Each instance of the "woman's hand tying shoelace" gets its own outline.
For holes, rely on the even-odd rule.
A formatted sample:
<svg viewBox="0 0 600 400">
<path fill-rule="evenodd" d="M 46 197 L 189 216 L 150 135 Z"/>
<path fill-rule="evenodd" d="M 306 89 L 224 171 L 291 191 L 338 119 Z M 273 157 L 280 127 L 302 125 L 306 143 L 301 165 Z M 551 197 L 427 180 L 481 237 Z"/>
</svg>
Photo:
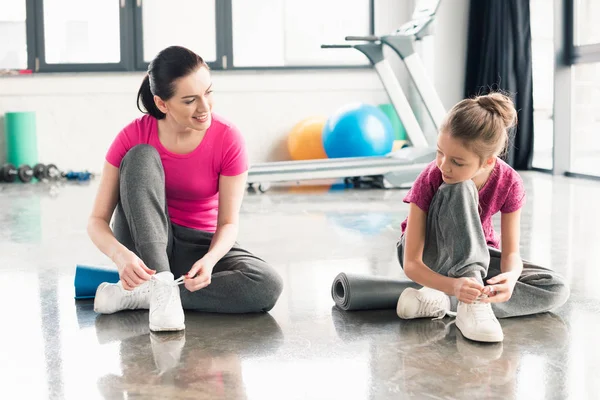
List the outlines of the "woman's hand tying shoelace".
<svg viewBox="0 0 600 400">
<path fill-rule="evenodd" d="M 138 286 L 151 279 L 152 275 L 154 275 L 155 271 L 148 268 L 140 258 L 134 253 L 129 250 L 117 254 L 113 260 L 117 266 L 121 282 L 124 289 L 129 290 L 133 290 Z"/>
</svg>

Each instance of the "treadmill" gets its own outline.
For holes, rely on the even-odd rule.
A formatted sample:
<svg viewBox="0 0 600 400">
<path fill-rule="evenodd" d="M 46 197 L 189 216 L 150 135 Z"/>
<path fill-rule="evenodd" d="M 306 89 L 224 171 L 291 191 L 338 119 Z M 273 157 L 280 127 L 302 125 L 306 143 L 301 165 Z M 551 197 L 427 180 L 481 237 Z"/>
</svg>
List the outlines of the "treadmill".
<svg viewBox="0 0 600 400">
<path fill-rule="evenodd" d="M 294 182 L 329 179 L 344 179 L 345 184 L 352 184 L 356 187 L 366 186 L 389 189 L 394 188 L 409 188 L 427 164 L 435 159 L 436 153 L 435 145 L 429 144 L 416 118 L 393 70 L 383 54 L 383 45 L 388 46 L 402 59 L 432 120 L 437 131 L 446 113 L 437 93 L 426 74 L 421 60 L 414 48 L 414 42 L 432 33 L 431 26 L 441 0 L 419 0 L 410 21 L 391 34 L 382 36 L 347 36 L 345 41 L 361 41 L 361 44 L 322 45 L 321 48 L 353 48 L 363 53 L 374 67 L 405 129 L 411 145 L 382 156 L 339 158 L 313 160 L 268 162 L 251 165 L 248 174 L 248 182 L 249 190 L 267 191 L 273 182 Z"/>
</svg>

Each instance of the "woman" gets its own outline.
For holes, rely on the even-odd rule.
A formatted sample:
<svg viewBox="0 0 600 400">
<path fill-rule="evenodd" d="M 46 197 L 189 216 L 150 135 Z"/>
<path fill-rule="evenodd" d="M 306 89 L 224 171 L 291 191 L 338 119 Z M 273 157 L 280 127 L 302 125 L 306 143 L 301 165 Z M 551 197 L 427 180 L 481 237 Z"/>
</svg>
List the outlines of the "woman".
<svg viewBox="0 0 600 400">
<path fill-rule="evenodd" d="M 271 310 L 282 291 L 282 281 L 279 275 L 262 260 L 237 245 L 239 212 L 246 185 L 248 159 L 243 138 L 237 129 L 221 117 L 213 113 L 212 86 L 209 68 L 200 56 L 185 48 L 174 46 L 162 50 L 151 63 L 138 93 L 138 109 L 141 101 L 146 114 L 127 125 L 116 137 L 108 151 L 97 195 L 88 226 L 88 233 L 95 245 L 117 265 L 120 277 L 118 284 L 102 283 L 97 290 L 94 306 L 95 312 L 107 314 L 126 309 L 150 309 L 149 316 L 150 329 L 156 331 L 184 330 L 184 309 L 228 313 L 261 312 Z M 113 221 L 112 230 L 109 224 L 112 215 Z"/>
</svg>

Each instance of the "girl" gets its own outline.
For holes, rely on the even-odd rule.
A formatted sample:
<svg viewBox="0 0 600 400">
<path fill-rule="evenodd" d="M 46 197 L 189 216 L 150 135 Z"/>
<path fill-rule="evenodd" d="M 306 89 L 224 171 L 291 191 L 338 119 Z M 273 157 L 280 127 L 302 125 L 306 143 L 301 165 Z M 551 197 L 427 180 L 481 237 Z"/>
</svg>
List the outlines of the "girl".
<svg viewBox="0 0 600 400">
<path fill-rule="evenodd" d="M 282 278 L 262 260 L 237 245 L 239 212 L 245 189 L 248 161 L 243 137 L 234 126 L 213 112 L 212 85 L 208 66 L 198 55 L 187 49 L 175 46 L 162 50 L 151 63 L 138 93 L 138 108 L 141 101 L 146 114 L 127 125 L 116 137 L 108 151 L 97 195 L 89 221 L 88 232 L 94 244 L 117 264 L 121 280 L 116 284 L 102 283 L 97 290 L 94 306 L 95 312 L 107 314 L 126 309 L 149 309 L 149 324 L 152 331 L 184 330 L 184 308 L 210 312 L 236 313 L 268 311 L 274 306 L 282 290 Z M 179 283 L 185 283 L 180 292 Z M 113 216 L 113 226 L 108 225 Z"/>
<path fill-rule="evenodd" d="M 516 171 L 499 158 L 507 146 L 509 129 L 516 125 L 517 114 L 512 101 L 502 93 L 493 93 L 471 99 L 465 99 L 454 106 L 447 116 L 438 136 L 436 159 L 419 176 L 403 201 L 410 204 L 408 219 L 402 223 L 402 235 L 398 245 L 399 262 L 409 278 L 424 287 L 418 290 L 410 288 L 403 291 L 396 307 L 400 318 L 441 317 L 447 314 L 456 315 L 456 326 L 466 338 L 477 341 L 498 342 L 503 340 L 503 331 L 496 317 L 501 318 L 544 312 L 564 304 L 569 296 L 569 289 L 562 277 L 550 270 L 522 260 L 519 253 L 520 239 L 520 214 L 525 201 L 525 192 L 522 180 Z M 492 216 L 501 211 L 501 235 L 502 251 L 492 224 Z M 451 305 L 451 295 L 457 304 Z"/>
</svg>

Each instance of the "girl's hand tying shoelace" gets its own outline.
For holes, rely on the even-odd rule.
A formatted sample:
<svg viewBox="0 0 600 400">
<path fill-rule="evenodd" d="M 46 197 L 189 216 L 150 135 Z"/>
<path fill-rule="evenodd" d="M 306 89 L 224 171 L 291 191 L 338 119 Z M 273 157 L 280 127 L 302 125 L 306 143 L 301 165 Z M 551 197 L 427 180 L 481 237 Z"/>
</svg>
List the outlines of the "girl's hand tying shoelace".
<svg viewBox="0 0 600 400">
<path fill-rule="evenodd" d="M 456 278 L 454 282 L 454 294 L 458 300 L 464 303 L 469 304 L 473 303 L 482 294 L 483 286 L 476 280 L 472 278 L 466 277 L 461 278 Z"/>
<path fill-rule="evenodd" d="M 486 281 L 490 284 L 483 289 L 483 293 L 487 295 L 487 298 L 483 299 L 482 302 L 489 303 L 507 302 L 512 297 L 513 289 L 519 277 L 514 272 L 505 272 L 507 273 L 502 273 Z"/>
</svg>

